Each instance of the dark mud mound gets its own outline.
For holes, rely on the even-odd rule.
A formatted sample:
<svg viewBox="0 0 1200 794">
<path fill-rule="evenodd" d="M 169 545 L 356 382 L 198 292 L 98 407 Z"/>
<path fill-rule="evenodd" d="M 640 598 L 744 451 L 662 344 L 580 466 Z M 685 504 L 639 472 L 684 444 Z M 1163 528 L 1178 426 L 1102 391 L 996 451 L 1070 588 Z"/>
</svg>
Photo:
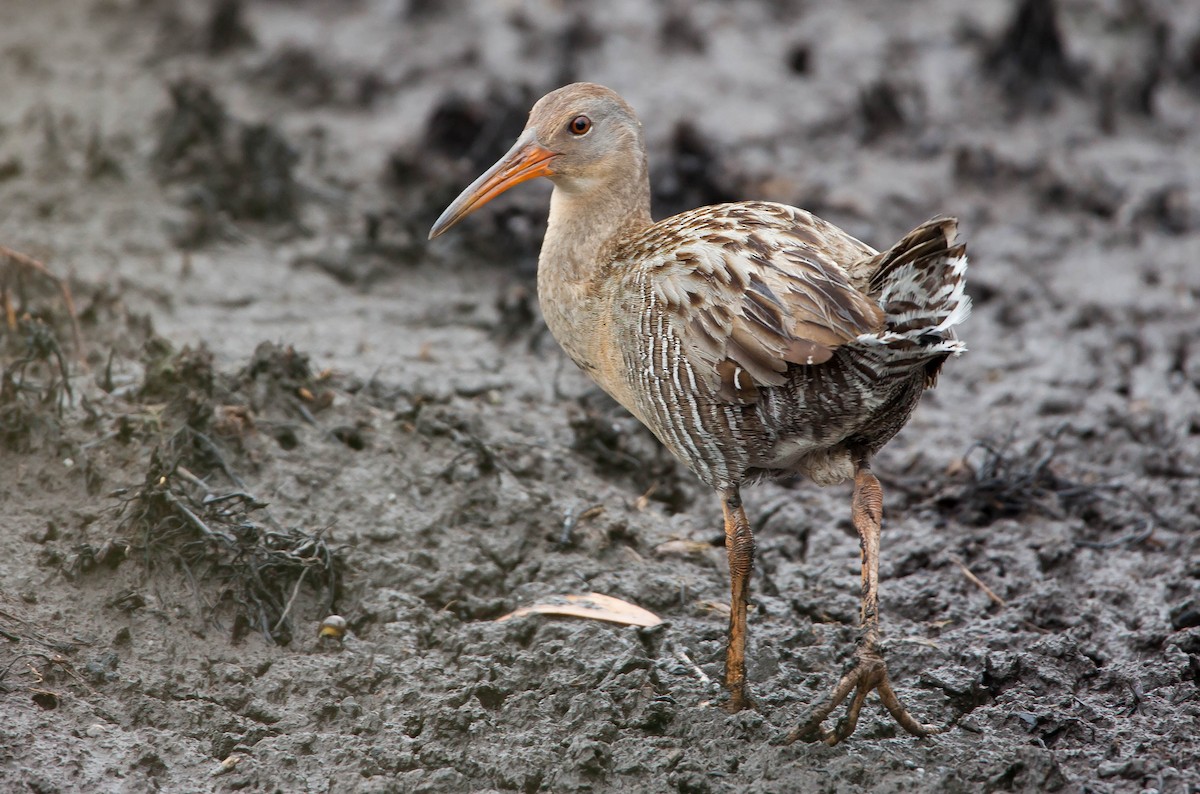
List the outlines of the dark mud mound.
<svg viewBox="0 0 1200 794">
<path fill-rule="evenodd" d="M 714 146 L 689 122 L 683 121 L 674 128 L 666 155 L 652 172 L 652 196 L 655 208 L 665 217 L 699 206 L 729 202 L 738 199 L 738 188 L 730 169 Z"/>
<path fill-rule="evenodd" d="M 1080 82 L 1079 69 L 1068 61 L 1059 15 L 1058 4 L 1055 0 L 1023 0 L 1015 5 L 1013 15 L 1005 31 L 991 47 L 984 58 L 984 68 L 995 77 L 1011 98 L 1040 107 L 1049 106 L 1056 88 L 1078 86 Z"/>
<path fill-rule="evenodd" d="M 209 18 L 206 27 L 207 51 L 213 55 L 219 55 L 240 47 L 247 47 L 256 44 L 256 39 L 245 21 L 244 4 L 239 0 L 218 0 L 212 4 Z"/>
<path fill-rule="evenodd" d="M 368 109 L 389 90 L 388 82 L 378 71 L 360 68 L 352 64 L 330 63 L 315 50 L 292 43 L 285 43 L 272 53 L 262 65 L 254 69 L 252 76 L 268 90 L 302 107 L 337 106 L 359 109 Z"/>
<path fill-rule="evenodd" d="M 281 223 L 296 220 L 301 198 L 293 172 L 299 155 L 274 126 L 263 123 L 245 123 L 231 117 L 208 85 L 187 78 L 169 85 L 172 106 L 164 119 L 154 159 L 162 183 L 184 185 L 187 189 L 186 204 L 193 216 L 190 225 L 176 234 L 177 244 L 192 248 L 220 236 L 221 222 L 228 219 Z"/>
<path fill-rule="evenodd" d="M 491 83 L 482 97 L 470 97 L 451 91 L 442 96 L 428 116 L 421 137 L 412 145 L 395 150 L 389 157 L 385 179 L 395 190 L 397 216 L 412 224 L 410 231 L 423 250 L 428 231 L 440 213 L 476 176 L 488 168 L 509 149 L 524 124 L 530 106 L 539 96 L 532 87 Z M 535 259 L 546 220 L 543 203 L 517 194 L 515 202 L 506 202 L 479 212 L 479 222 L 450 245 L 463 248 L 477 256 L 484 253 L 529 266 Z"/>
</svg>

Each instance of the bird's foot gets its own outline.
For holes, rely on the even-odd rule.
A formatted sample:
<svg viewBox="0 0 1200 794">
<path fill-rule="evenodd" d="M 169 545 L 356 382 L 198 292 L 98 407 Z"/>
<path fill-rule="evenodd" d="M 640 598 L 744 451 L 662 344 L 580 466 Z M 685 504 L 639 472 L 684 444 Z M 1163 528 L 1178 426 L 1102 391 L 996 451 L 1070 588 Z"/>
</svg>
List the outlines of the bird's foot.
<svg viewBox="0 0 1200 794">
<path fill-rule="evenodd" d="M 861 709 L 869 692 L 878 691 L 881 701 L 899 725 L 911 734 L 922 738 L 941 732 L 942 728 L 920 723 L 914 719 L 900 702 L 890 683 L 885 661 L 875 648 L 859 648 L 856 666 L 840 680 L 827 703 L 816 710 L 807 722 L 790 732 L 786 739 L 789 744 L 798 740 L 809 742 L 820 741 L 830 745 L 834 745 L 850 736 L 856 728 Z M 854 692 L 845 716 L 832 731 L 824 729 L 822 723 L 849 695 Z"/>
</svg>

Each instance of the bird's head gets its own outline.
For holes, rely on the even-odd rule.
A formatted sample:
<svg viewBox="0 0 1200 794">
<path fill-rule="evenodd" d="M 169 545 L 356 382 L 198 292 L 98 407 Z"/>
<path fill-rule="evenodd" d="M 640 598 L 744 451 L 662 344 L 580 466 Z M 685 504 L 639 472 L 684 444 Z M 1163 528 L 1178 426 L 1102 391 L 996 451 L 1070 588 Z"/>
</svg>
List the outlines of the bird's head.
<svg viewBox="0 0 1200 794">
<path fill-rule="evenodd" d="M 645 157 L 640 123 L 631 107 L 614 91 L 592 83 L 575 83 L 549 93 L 534 105 L 524 130 L 512 147 L 500 160 L 465 189 L 445 210 L 430 230 L 429 240 L 439 236 L 463 218 L 513 186 L 537 177 L 547 177 L 561 190 L 571 193 L 585 193 L 611 184 L 643 170 Z"/>
</svg>

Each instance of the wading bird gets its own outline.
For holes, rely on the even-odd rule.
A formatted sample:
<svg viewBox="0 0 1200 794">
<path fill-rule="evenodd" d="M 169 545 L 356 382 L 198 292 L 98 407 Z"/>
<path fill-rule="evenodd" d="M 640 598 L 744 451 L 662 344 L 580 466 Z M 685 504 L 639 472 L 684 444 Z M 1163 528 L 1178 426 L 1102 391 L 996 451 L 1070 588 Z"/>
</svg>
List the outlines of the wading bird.
<svg viewBox="0 0 1200 794">
<path fill-rule="evenodd" d="M 926 222 L 881 253 L 804 210 L 776 203 L 744 202 L 701 207 L 655 223 L 651 217 L 648 169 L 641 124 L 630 106 L 611 89 L 579 82 L 552 92 L 535 103 L 525 128 L 509 152 L 452 202 L 430 230 L 432 240 L 479 207 L 520 182 L 546 176 L 553 184 L 549 221 L 538 264 L 538 296 L 547 325 L 569 357 L 655 434 L 669 450 L 722 498 L 731 585 L 731 613 L 724 679 L 732 711 L 750 704 L 745 677 L 746 619 L 755 541 L 742 504 L 741 486 L 760 478 L 801 473 L 821 486 L 853 480 L 852 515 L 862 551 L 861 635 L 854 664 L 825 703 L 789 737 L 836 743 L 853 733 L 864 699 L 875 689 L 898 724 L 919 737 L 937 730 L 912 718 L 893 691 L 878 644 L 878 563 L 883 499 L 879 482 L 870 470 L 871 457 L 905 425 L 923 391 L 933 384 L 945 360 L 964 349 L 953 330 L 970 312 L 964 291 L 965 247 L 955 243 L 956 220 L 943 217 Z M 853 692 L 846 715 L 832 731 L 821 724 Z"/>
</svg>

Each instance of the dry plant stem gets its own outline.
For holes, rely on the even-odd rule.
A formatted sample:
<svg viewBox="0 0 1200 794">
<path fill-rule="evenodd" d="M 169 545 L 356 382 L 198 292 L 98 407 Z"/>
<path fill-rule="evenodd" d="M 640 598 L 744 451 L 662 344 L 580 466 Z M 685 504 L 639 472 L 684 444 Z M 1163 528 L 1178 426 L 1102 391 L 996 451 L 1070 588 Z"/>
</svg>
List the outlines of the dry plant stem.
<svg viewBox="0 0 1200 794">
<path fill-rule="evenodd" d="M 881 700 L 894 719 L 909 733 L 923 737 L 939 732 L 938 728 L 918 723 L 902 705 L 891 686 L 885 662 L 878 649 L 878 569 L 883 499 L 879 482 L 870 471 L 868 463 L 863 459 L 857 464 L 853 500 L 853 522 L 860 537 L 862 556 L 861 638 L 855 656 L 855 667 L 841 679 L 826 704 L 815 710 L 808 722 L 790 732 L 786 742 L 820 740 L 832 746 L 854 733 L 864 701 L 871 691 L 878 691 Z M 825 730 L 821 724 L 853 691 L 854 695 L 847 708 L 845 717 L 832 732 Z"/>
<path fill-rule="evenodd" d="M 706 686 L 710 684 L 711 680 L 704 672 L 688 655 L 685 650 L 678 648 L 674 648 L 674 654 L 684 665 L 688 667 L 701 683 Z"/>
<path fill-rule="evenodd" d="M 304 567 L 294 586 L 290 597 L 278 620 L 272 629 L 272 633 L 278 632 L 283 625 L 299 593 L 301 585 L 310 569 Z"/>
<path fill-rule="evenodd" d="M 71 291 L 67 282 L 50 271 L 47 266 L 37 260 L 6 247 L 0 245 L 0 255 L 17 265 L 25 267 L 47 278 L 56 284 L 61 293 L 69 315 L 76 355 L 81 361 L 84 357 L 82 339 L 75 307 Z M 9 298 L 7 290 L 4 291 L 4 300 L 6 316 L 10 329 L 15 327 L 15 316 Z"/>
<path fill-rule="evenodd" d="M 182 513 L 187 520 L 204 535 L 211 538 L 219 537 L 232 544 L 235 540 L 225 532 L 216 532 L 209 528 L 205 522 L 201 519 L 168 490 L 164 490 L 164 497 L 170 504 Z"/>
<path fill-rule="evenodd" d="M 206 483 L 182 465 L 176 465 L 175 469 L 175 473 L 185 480 L 199 488 L 206 494 L 211 494 L 211 490 Z"/>
<path fill-rule="evenodd" d="M 989 599 L 1002 608 L 1007 606 L 1006 601 L 998 595 L 971 571 L 959 557 L 951 555 L 950 559 L 957 565 L 968 580 L 982 590 Z"/>
<path fill-rule="evenodd" d="M 731 697 L 726 708 L 733 713 L 752 704 L 746 689 L 746 652 L 748 600 L 755 546 L 751 529 L 742 506 L 739 491 L 735 488 L 722 493 L 726 543 L 731 584 L 730 625 L 725 671 L 725 682 Z"/>
<path fill-rule="evenodd" d="M 190 427 L 190 430 L 194 437 L 203 442 L 222 470 L 230 480 L 238 487 L 244 491 L 246 488 L 244 481 L 237 475 L 233 471 L 224 458 L 216 444 L 204 434 Z"/>
</svg>

